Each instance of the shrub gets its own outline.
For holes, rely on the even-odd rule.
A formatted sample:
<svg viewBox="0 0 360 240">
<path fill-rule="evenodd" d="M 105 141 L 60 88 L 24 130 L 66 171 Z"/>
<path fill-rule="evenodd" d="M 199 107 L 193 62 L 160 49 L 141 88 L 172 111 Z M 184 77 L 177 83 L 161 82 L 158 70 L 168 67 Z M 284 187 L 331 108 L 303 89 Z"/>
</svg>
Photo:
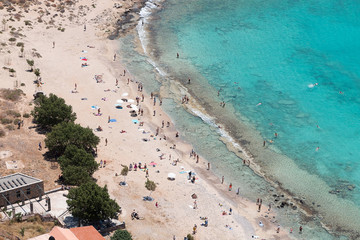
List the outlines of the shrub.
<svg viewBox="0 0 360 240">
<path fill-rule="evenodd" d="M 114 234 L 111 238 L 111 240 L 132 240 L 132 237 L 130 233 L 126 230 L 116 230 Z"/>
<path fill-rule="evenodd" d="M 28 113 L 24 113 L 23 116 L 25 118 L 29 118 L 30 116 L 30 114 Z"/>
<path fill-rule="evenodd" d="M 32 24 L 30 20 L 26 20 L 24 21 L 26 26 L 31 26 Z"/>
<path fill-rule="evenodd" d="M 16 125 L 20 124 L 18 123 L 22 121 L 19 119 L 14 119 L 13 123 Z"/>
<path fill-rule="evenodd" d="M 8 110 L 7 109 L 6 114 L 10 116 L 17 117 L 17 118 L 22 116 L 21 115 L 19 112 L 12 110 Z"/>
<path fill-rule="evenodd" d="M 0 137 L 4 137 L 6 134 L 4 130 L 0 128 Z"/>
<path fill-rule="evenodd" d="M 20 86 L 25 86 L 25 83 L 21 83 Z"/>
<path fill-rule="evenodd" d="M 194 240 L 194 237 L 190 234 L 187 235 L 187 240 Z"/>
<path fill-rule="evenodd" d="M 20 89 L 13 89 L 15 90 L 7 89 L 2 89 L 1 91 L 1 95 L 4 99 L 12 101 L 18 101 L 22 95 L 24 95 L 23 91 Z"/>
<path fill-rule="evenodd" d="M 0 120 L 2 124 L 7 125 L 5 124 L 9 124 L 13 122 L 11 119 L 5 118 L 3 118 Z"/>
<path fill-rule="evenodd" d="M 15 128 L 13 125 L 6 125 L 6 127 L 5 128 L 11 131 L 16 129 Z"/>
<path fill-rule="evenodd" d="M 15 45 L 18 47 L 24 47 L 24 43 L 20 42 L 19 42 Z"/>
<path fill-rule="evenodd" d="M 15 42 L 16 40 L 16 38 L 10 38 L 9 41 L 11 42 Z"/>
</svg>

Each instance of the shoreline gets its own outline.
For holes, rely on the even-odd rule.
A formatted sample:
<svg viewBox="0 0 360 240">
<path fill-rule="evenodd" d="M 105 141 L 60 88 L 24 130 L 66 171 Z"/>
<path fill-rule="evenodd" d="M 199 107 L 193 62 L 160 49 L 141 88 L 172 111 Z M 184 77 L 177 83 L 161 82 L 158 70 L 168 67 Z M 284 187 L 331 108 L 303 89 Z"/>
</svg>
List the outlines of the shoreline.
<svg viewBox="0 0 360 240">
<path fill-rule="evenodd" d="M 284 185 L 283 184 L 279 185 L 275 177 L 264 173 L 261 169 L 261 163 L 257 162 L 253 157 L 252 150 L 240 144 L 240 151 L 243 151 L 240 155 L 238 149 L 235 150 L 228 146 L 228 149 L 234 153 L 238 156 L 246 159 L 251 161 L 251 168 L 254 173 L 263 178 L 274 187 L 276 188 L 279 195 L 285 195 L 284 199 L 290 198 L 292 203 L 296 206 L 299 212 L 304 215 L 303 218 L 305 219 L 315 215 L 316 216 L 322 218 L 323 217 L 319 210 L 314 208 L 314 204 L 307 201 L 305 201 L 305 197 L 301 197 L 303 194 L 296 194 Z M 208 122 L 200 115 L 195 113 L 194 110 L 195 109 L 199 110 L 200 105 L 202 109 L 202 104 L 195 103 L 194 105 L 189 107 L 184 105 L 188 112 L 198 117 L 202 118 L 204 122 Z M 332 226 L 326 225 L 331 223 L 329 222 L 325 223 L 319 219 L 319 222 L 326 231 L 329 231 L 336 236 L 339 236 Z M 227 141 L 221 136 L 220 140 L 224 142 L 224 144 L 229 145 L 238 144 L 235 142 Z M 236 133 L 227 130 L 228 135 L 233 139 L 237 139 Z M 325 190 L 327 185 L 324 183 L 323 179 L 319 179 L 320 185 L 324 185 Z M 309 177 L 310 179 L 315 180 L 315 177 L 308 173 L 304 175 Z M 196 98 L 196 94 L 190 94 L 191 98 L 195 98 L 195 102 L 200 100 Z M 218 124 L 216 117 L 213 119 L 213 124 L 216 125 Z M 343 229 L 343 233 L 349 234 L 349 230 Z M 205 110 L 200 110 L 205 116 L 210 116 L 210 114 L 204 114 Z M 273 155 L 277 156 L 281 154 L 274 152 Z M 331 199 L 336 198 L 336 196 L 330 195 Z M 273 149 L 266 149 L 266 151 L 273 151 Z M 290 159 L 284 160 L 288 163 Z M 260 146 L 262 142 L 260 140 L 259 144 Z M 353 232 L 353 235 L 356 235 L 356 232 Z M 191 90 L 187 89 L 190 93 L 191 93 Z M 189 100 L 193 102 L 193 99 Z M 242 138 L 245 140 L 248 138 Z M 223 126 L 221 123 L 219 125 Z M 210 123 L 206 123 L 210 125 Z"/>
</svg>

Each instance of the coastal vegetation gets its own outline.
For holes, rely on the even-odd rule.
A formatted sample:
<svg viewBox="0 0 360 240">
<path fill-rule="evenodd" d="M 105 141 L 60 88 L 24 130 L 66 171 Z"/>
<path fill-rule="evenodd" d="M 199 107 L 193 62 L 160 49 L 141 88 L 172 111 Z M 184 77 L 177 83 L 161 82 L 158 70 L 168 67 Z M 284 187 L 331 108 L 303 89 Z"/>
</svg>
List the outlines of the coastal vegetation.
<svg viewBox="0 0 360 240">
<path fill-rule="evenodd" d="M 35 101 L 35 105 L 34 109 L 32 113 L 34 120 L 38 125 L 40 127 L 44 129 L 50 129 L 56 125 L 60 123 L 65 123 L 74 122 L 76 119 L 76 114 L 72 111 L 72 107 L 70 105 L 66 105 L 64 99 L 57 96 L 53 94 L 50 94 L 49 97 L 45 96 L 42 96 Z"/>
<path fill-rule="evenodd" d="M 90 128 L 85 128 L 78 124 L 70 122 L 63 122 L 53 127 L 51 132 L 46 135 L 45 143 L 48 148 L 50 156 L 59 157 L 63 155 L 65 151 L 67 146 L 72 145 L 76 146 L 77 148 L 84 149 L 87 153 L 92 153 L 94 148 L 96 147 L 100 140 L 93 132 Z"/>
<path fill-rule="evenodd" d="M 126 230 L 116 230 L 114 234 L 110 239 L 113 240 L 132 240 L 132 237 L 130 233 Z"/>
<path fill-rule="evenodd" d="M 78 218 L 87 223 L 95 222 L 97 221 L 115 217 L 120 208 L 116 201 L 110 198 L 108 191 L 107 186 L 102 188 L 93 182 L 88 182 L 76 188 L 70 189 L 67 198 L 68 198 L 67 203 L 71 212 L 73 216 Z"/>
<path fill-rule="evenodd" d="M 88 153 L 83 149 L 77 147 L 73 145 L 68 145 L 63 155 L 58 159 L 60 167 L 63 173 L 64 183 L 72 185 L 80 185 L 87 182 L 91 181 L 91 177 L 94 172 L 98 169 L 98 164 L 95 160 L 92 154 Z"/>
</svg>

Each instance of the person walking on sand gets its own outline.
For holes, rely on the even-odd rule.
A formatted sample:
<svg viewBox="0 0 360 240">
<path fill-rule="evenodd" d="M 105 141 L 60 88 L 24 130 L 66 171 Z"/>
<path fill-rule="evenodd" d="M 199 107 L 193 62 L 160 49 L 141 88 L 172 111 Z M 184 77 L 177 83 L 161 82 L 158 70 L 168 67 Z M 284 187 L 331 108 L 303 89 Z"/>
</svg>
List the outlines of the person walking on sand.
<svg viewBox="0 0 360 240">
<path fill-rule="evenodd" d="M 198 225 L 194 224 L 193 231 L 193 235 L 195 235 L 196 234 L 197 226 Z"/>
<path fill-rule="evenodd" d="M 108 142 L 107 138 L 105 138 L 105 146 L 107 146 Z"/>
<path fill-rule="evenodd" d="M 108 116 L 108 123 L 110 123 L 110 116 Z"/>
<path fill-rule="evenodd" d="M 116 77 L 116 82 L 115 86 L 118 86 L 118 79 Z"/>
<path fill-rule="evenodd" d="M 53 48 L 55 48 L 55 41 L 53 41 Z"/>
<path fill-rule="evenodd" d="M 237 195 L 241 194 L 240 193 L 240 188 L 238 187 L 236 194 Z"/>
<path fill-rule="evenodd" d="M 280 231 L 280 225 L 278 225 L 276 231 L 278 234 Z"/>
<path fill-rule="evenodd" d="M 229 191 L 232 191 L 232 183 L 230 183 L 229 187 Z"/>
<path fill-rule="evenodd" d="M 303 228 L 301 225 L 299 228 L 299 233 L 302 234 Z"/>
<path fill-rule="evenodd" d="M 159 204 L 158 206 L 158 202 L 155 203 L 156 208 L 158 208 Z"/>
<path fill-rule="evenodd" d="M 38 145 L 38 150 L 41 151 L 42 150 L 42 146 L 40 141 Z"/>
<path fill-rule="evenodd" d="M 197 209 L 197 201 L 195 199 L 193 209 Z"/>
<path fill-rule="evenodd" d="M 115 52 L 113 59 L 113 61 L 116 61 L 116 54 Z M 125 74 L 124 73 L 124 75 L 125 75 Z"/>
<path fill-rule="evenodd" d="M 258 212 L 262 211 L 261 210 L 262 203 L 260 202 L 258 206 Z"/>
<path fill-rule="evenodd" d="M 149 172 L 147 168 L 146 170 L 146 178 L 150 177 L 149 176 Z"/>
</svg>

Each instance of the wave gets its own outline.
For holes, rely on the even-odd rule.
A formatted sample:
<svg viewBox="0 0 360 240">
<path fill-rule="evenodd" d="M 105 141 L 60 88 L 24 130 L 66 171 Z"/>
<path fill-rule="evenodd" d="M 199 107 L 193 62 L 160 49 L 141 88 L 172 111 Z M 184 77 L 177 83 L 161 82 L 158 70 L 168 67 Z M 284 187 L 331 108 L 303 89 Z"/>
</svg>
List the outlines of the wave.
<svg viewBox="0 0 360 240">
<path fill-rule="evenodd" d="M 161 76 L 166 76 L 166 73 L 160 69 L 154 61 L 150 58 L 147 47 L 148 47 L 148 39 L 147 35 L 146 26 L 149 22 L 149 19 L 154 10 L 158 9 L 160 6 L 161 1 L 159 0 L 150 0 L 145 3 L 145 5 L 140 11 L 139 16 L 140 14 L 140 19 L 136 27 L 141 45 L 144 52 L 144 54 L 148 56 L 147 60 L 156 70 Z"/>
</svg>

